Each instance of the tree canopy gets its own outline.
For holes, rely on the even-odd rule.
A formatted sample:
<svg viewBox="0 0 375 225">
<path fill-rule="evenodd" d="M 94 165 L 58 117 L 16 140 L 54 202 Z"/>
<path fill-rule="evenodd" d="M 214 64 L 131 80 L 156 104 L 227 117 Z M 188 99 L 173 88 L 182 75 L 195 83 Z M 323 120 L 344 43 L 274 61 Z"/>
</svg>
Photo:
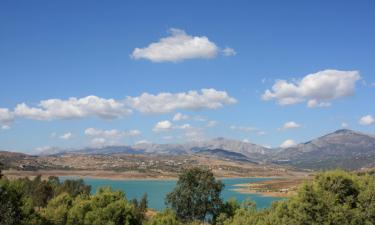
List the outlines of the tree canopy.
<svg viewBox="0 0 375 225">
<path fill-rule="evenodd" d="M 217 181 L 210 170 L 198 168 L 193 168 L 184 171 L 179 177 L 175 189 L 167 195 L 166 202 L 175 212 L 177 217 L 182 221 L 189 221 L 198 220 L 203 221 L 208 217 L 212 218 L 219 214 L 220 209 L 222 208 L 223 202 L 220 195 L 225 185 L 221 181 Z"/>
</svg>

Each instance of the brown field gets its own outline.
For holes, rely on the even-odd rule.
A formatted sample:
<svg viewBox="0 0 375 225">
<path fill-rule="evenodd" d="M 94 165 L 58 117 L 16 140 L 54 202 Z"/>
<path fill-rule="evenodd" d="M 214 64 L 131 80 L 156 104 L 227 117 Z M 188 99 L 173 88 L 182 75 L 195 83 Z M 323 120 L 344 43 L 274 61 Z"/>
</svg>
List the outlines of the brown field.
<svg viewBox="0 0 375 225">
<path fill-rule="evenodd" d="M 314 177 L 308 174 L 300 175 L 302 176 L 292 177 L 285 177 L 285 178 L 262 181 L 254 183 L 238 184 L 234 186 L 239 187 L 235 190 L 241 193 L 247 193 L 258 194 L 266 196 L 277 197 L 289 197 L 295 194 L 298 188 L 305 182 L 308 182 Z"/>
</svg>

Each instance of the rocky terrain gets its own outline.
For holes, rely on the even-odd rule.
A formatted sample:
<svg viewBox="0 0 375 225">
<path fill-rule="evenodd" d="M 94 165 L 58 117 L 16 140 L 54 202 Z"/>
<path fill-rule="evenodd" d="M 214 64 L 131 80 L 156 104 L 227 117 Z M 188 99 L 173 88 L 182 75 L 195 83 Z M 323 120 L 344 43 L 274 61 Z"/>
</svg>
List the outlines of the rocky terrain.
<svg viewBox="0 0 375 225">
<path fill-rule="evenodd" d="M 185 168 L 193 166 L 202 166 L 211 168 L 222 176 L 234 176 L 265 175 L 277 174 L 281 171 L 298 170 L 306 171 L 338 168 L 351 169 L 362 169 L 375 167 L 375 140 L 374 136 L 350 130 L 339 130 L 294 147 L 279 149 L 270 149 L 257 145 L 240 141 L 221 138 L 198 142 L 190 142 L 183 144 L 142 144 L 131 146 L 110 146 L 99 148 L 88 148 L 76 150 L 45 152 L 37 157 L 20 153 L 13 153 L 4 151 L 0 152 L 0 161 L 8 168 L 25 171 L 44 170 L 71 170 L 91 171 L 95 170 L 125 172 L 134 171 L 138 173 L 158 175 L 175 174 Z"/>
</svg>

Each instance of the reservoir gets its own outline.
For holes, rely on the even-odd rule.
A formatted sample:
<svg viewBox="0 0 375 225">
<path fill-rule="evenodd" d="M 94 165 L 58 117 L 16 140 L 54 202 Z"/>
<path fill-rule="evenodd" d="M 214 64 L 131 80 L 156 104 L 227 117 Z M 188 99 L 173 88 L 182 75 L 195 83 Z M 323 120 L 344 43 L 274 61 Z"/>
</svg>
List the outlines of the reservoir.
<svg viewBox="0 0 375 225">
<path fill-rule="evenodd" d="M 100 187 L 109 186 L 116 190 L 123 190 L 128 200 L 136 198 L 139 199 L 147 192 L 149 207 L 158 210 L 166 208 L 164 201 L 167 194 L 172 191 L 176 184 L 176 180 L 115 180 L 105 179 L 87 178 L 83 178 L 84 182 L 92 187 L 92 193 L 95 193 Z M 232 185 L 260 181 L 272 179 L 270 178 L 227 178 L 223 179 L 219 179 L 226 185 L 222 193 L 222 199 L 227 200 L 234 198 L 241 202 L 247 199 L 255 201 L 258 209 L 266 208 L 271 206 L 272 202 L 283 199 L 284 198 L 270 197 L 253 194 L 245 194 L 234 191 L 235 187 Z M 78 179 L 74 177 L 60 177 L 61 180 L 70 179 Z"/>
</svg>

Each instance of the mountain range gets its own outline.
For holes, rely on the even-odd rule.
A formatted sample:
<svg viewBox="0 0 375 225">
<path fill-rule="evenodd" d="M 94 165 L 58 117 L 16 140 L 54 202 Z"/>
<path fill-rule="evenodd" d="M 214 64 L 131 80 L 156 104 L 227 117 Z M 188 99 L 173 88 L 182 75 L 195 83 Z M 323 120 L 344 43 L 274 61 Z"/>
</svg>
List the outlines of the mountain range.
<svg viewBox="0 0 375 225">
<path fill-rule="evenodd" d="M 318 170 L 321 169 L 344 168 L 349 169 L 356 169 L 364 167 L 375 167 L 375 137 L 371 135 L 347 129 L 342 129 L 304 143 L 288 148 L 268 148 L 258 145 L 241 141 L 223 138 L 218 138 L 202 141 L 189 142 L 181 144 L 162 144 L 144 143 L 131 146 L 109 146 L 97 148 L 86 148 L 77 150 L 63 151 L 43 152 L 43 155 L 72 153 L 81 154 L 148 154 L 171 155 L 184 155 L 199 154 L 232 160 L 247 161 L 255 163 L 268 163 L 289 165 L 297 168 Z"/>
</svg>

